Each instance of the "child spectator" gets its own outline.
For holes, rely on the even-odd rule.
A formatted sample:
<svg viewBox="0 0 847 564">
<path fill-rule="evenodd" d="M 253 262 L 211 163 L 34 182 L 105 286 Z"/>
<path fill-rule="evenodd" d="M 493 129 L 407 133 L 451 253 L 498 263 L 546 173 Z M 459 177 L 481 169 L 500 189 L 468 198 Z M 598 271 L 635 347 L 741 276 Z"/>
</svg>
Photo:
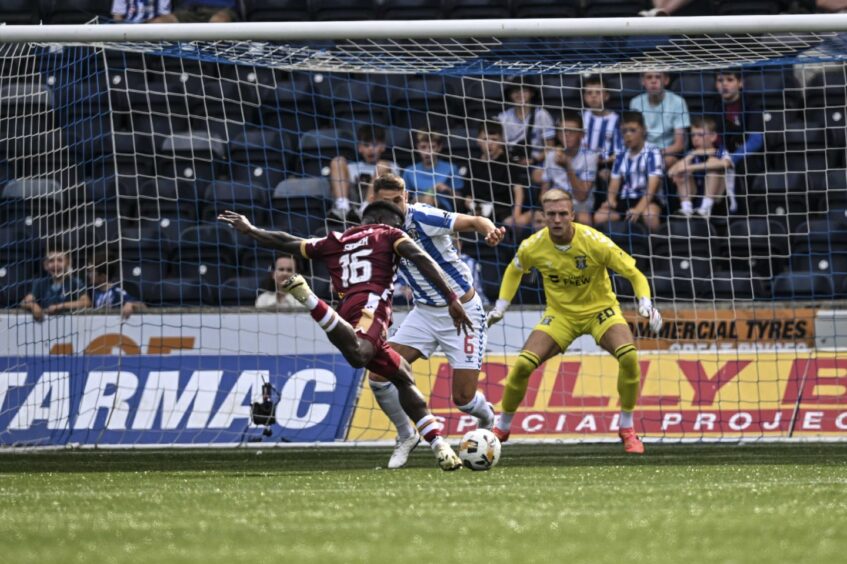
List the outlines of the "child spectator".
<svg viewBox="0 0 847 564">
<path fill-rule="evenodd" d="M 588 109 L 584 110 L 582 118 L 584 126 L 584 143 L 587 148 L 599 155 L 599 164 L 603 166 L 611 166 L 614 162 L 615 156 L 622 148 L 619 124 L 620 117 L 616 112 L 606 109 L 605 105 L 609 99 L 609 93 L 606 89 L 603 79 L 600 75 L 592 75 L 585 80 L 583 88 L 583 96 L 584 104 Z"/>
<path fill-rule="evenodd" d="M 642 82 L 645 92 L 633 98 L 630 103 L 630 109 L 642 113 L 647 131 L 647 142 L 658 147 L 662 153 L 666 167 L 671 166 L 686 149 L 686 130 L 690 124 L 690 118 L 687 105 L 684 99 L 672 92 L 665 90 L 669 81 L 668 74 L 661 72 L 644 72 L 642 76 Z"/>
<path fill-rule="evenodd" d="M 525 167 L 510 162 L 504 141 L 502 128 L 499 123 L 488 123 L 478 132 L 477 143 L 480 150 L 480 158 L 471 160 L 469 184 L 470 189 L 466 195 L 466 207 L 474 214 L 489 216 L 495 222 L 511 226 L 523 225 L 529 221 L 529 214 L 523 211 L 525 199 Z"/>
<path fill-rule="evenodd" d="M 656 231 L 660 224 L 661 207 L 656 201 L 658 190 L 662 180 L 663 170 L 661 153 L 657 147 L 646 142 L 646 130 L 643 116 L 637 112 L 624 112 L 621 127 L 625 150 L 617 156 L 612 170 L 607 201 L 602 204 L 595 215 L 595 224 L 619 220 L 624 217 L 631 222 L 643 221 L 650 231 Z"/>
<path fill-rule="evenodd" d="M 341 220 L 346 220 L 351 213 L 357 216 L 350 219 L 358 220 L 358 213 L 351 210 L 351 201 L 365 206 L 372 198 L 372 179 L 387 172 L 397 173 L 396 163 L 381 158 L 386 148 L 385 129 L 370 125 L 362 125 L 357 132 L 357 150 L 360 160 L 349 163 L 344 156 L 335 156 L 330 163 L 330 182 L 334 204 L 329 213 Z"/>
<path fill-rule="evenodd" d="M 171 16 L 171 0 L 113 0 L 111 11 L 112 17 L 116 22 L 129 23 L 171 23 L 176 20 Z"/>
<path fill-rule="evenodd" d="M 583 143 L 583 122 L 580 113 L 564 111 L 560 125 L 559 134 L 562 147 L 547 153 L 542 178 L 542 194 L 551 188 L 559 188 L 572 194 L 575 219 L 582 224 L 591 225 L 594 208 L 593 188 L 597 172 L 598 154 L 588 149 Z"/>
<path fill-rule="evenodd" d="M 743 79 L 740 71 L 730 70 L 721 70 L 716 76 L 716 89 L 720 95 L 720 101 L 707 103 L 703 110 L 705 115 L 714 116 L 718 135 L 717 145 L 724 147 L 729 154 L 736 171 L 744 170 L 745 158 L 761 151 L 764 142 L 762 111 L 743 96 Z M 734 176 L 727 176 L 726 183 L 729 211 L 733 213 L 737 211 Z"/>
<path fill-rule="evenodd" d="M 92 307 L 96 309 L 120 308 L 122 319 L 127 319 L 134 313 L 146 310 L 144 303 L 134 298 L 112 281 L 108 262 L 105 258 L 97 257 L 89 267 L 89 280 L 92 288 L 91 297 Z"/>
<path fill-rule="evenodd" d="M 402 177 L 410 194 L 419 202 L 439 207 L 451 211 L 455 209 L 453 200 L 455 196 L 463 190 L 464 184 L 462 179 L 454 165 L 440 158 L 443 142 L 442 136 L 438 132 L 417 132 L 416 139 L 416 151 L 419 158 L 418 162 L 404 170 Z"/>
<path fill-rule="evenodd" d="M 91 301 L 85 290 L 83 282 L 77 277 L 72 275 L 71 260 L 70 255 L 64 250 L 54 248 L 48 249 L 43 264 L 44 269 L 48 276 L 35 281 L 30 293 L 25 296 L 21 304 L 22 308 L 31 312 L 35 321 L 42 321 L 45 315 L 52 315 L 70 310 L 90 307 Z"/>
<path fill-rule="evenodd" d="M 536 94 L 536 88 L 519 78 L 508 83 L 505 94 L 510 107 L 498 115 L 498 120 L 501 124 L 510 157 L 517 163 L 530 166 L 533 181 L 539 183 L 545 155 L 548 148 L 553 147 L 555 139 L 555 123 L 550 113 L 541 107 L 532 105 Z"/>
<path fill-rule="evenodd" d="M 667 173 L 676 186 L 681 205 L 680 214 L 690 217 L 695 211 L 692 202 L 692 196 L 700 196 L 701 200 L 696 213 L 706 218 L 709 217 L 716 200 L 725 192 L 728 181 L 733 172 L 733 164 L 729 153 L 723 148 L 716 148 L 717 137 L 715 121 L 709 117 L 696 116 L 692 119 L 691 134 L 692 149 L 684 158 L 673 165 Z"/>
<path fill-rule="evenodd" d="M 297 301 L 289 294 L 282 290 L 282 285 L 292 276 L 297 273 L 297 266 L 294 257 L 290 255 L 284 254 L 277 257 L 274 262 L 274 267 L 272 275 L 275 291 L 263 291 L 257 298 L 255 304 L 255 308 L 302 308 L 301 304 Z"/>
</svg>

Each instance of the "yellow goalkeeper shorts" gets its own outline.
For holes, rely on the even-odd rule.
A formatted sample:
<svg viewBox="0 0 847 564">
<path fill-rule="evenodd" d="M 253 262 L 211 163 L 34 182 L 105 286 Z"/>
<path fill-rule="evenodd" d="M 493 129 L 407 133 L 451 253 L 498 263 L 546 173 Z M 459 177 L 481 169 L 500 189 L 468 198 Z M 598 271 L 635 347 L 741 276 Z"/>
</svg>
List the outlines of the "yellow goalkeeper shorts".
<svg viewBox="0 0 847 564">
<path fill-rule="evenodd" d="M 566 314 L 550 308 L 546 309 L 540 322 L 533 328 L 550 336 L 564 352 L 574 340 L 580 336 L 590 334 L 598 344 L 600 340 L 610 327 L 620 324 L 627 324 L 617 303 L 593 313 L 577 317 L 572 314 Z"/>
</svg>

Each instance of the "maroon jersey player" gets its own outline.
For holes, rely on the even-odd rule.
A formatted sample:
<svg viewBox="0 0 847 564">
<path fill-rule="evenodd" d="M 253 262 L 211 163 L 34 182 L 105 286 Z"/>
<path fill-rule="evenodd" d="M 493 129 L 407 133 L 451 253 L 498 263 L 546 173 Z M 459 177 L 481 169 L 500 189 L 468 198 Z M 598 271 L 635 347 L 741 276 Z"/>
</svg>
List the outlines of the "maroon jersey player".
<svg viewBox="0 0 847 564">
<path fill-rule="evenodd" d="M 391 318 L 391 300 L 395 273 L 401 257 L 413 262 L 448 301 L 448 310 L 458 331 L 470 329 L 472 325 L 456 295 L 450 288 L 443 270 L 399 228 L 404 219 L 402 211 L 391 203 L 380 201 L 367 206 L 363 214 L 363 225 L 319 239 L 304 239 L 279 231 L 273 232 L 253 227 L 243 215 L 228 211 L 221 214 L 220 219 L 260 242 L 288 253 L 300 253 L 306 258 L 325 261 L 330 272 L 333 287 L 342 299 L 337 312 L 313 293 L 302 276 L 294 275 L 282 287 L 304 305 L 332 342 L 352 366 L 368 368 L 390 379 L 397 388 L 401 405 L 408 416 L 415 422 L 421 434 L 430 444 L 442 469 L 451 471 L 461 467 L 461 462 L 443 438 L 441 423 L 428 411 L 424 398 L 415 385 L 409 364 L 387 344 L 387 331 Z"/>
</svg>

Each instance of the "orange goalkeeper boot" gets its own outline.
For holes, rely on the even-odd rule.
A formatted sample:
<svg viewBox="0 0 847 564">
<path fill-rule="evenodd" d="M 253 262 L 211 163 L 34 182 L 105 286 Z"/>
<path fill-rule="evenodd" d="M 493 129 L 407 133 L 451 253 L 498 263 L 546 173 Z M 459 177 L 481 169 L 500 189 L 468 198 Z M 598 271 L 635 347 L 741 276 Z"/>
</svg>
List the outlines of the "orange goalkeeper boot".
<svg viewBox="0 0 847 564">
<path fill-rule="evenodd" d="M 630 428 L 621 428 L 619 431 L 619 436 L 623 442 L 625 452 L 631 454 L 644 454 L 644 446 L 642 442 L 635 432 L 633 428 L 629 427 Z"/>
<path fill-rule="evenodd" d="M 503 431 L 495 425 L 492 430 L 493 433 L 501 443 L 505 443 L 509 439 L 510 431 Z"/>
</svg>

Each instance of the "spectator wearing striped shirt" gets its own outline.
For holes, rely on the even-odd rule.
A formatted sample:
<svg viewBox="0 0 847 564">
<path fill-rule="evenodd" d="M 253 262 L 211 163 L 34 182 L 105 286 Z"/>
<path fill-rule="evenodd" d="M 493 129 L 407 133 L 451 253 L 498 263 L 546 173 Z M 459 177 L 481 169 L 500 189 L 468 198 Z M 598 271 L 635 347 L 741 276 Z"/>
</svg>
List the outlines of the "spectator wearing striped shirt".
<svg viewBox="0 0 847 564">
<path fill-rule="evenodd" d="M 542 181 L 542 194 L 551 188 L 558 188 L 570 193 L 573 198 L 573 211 L 577 222 L 591 226 L 594 209 L 594 198 L 593 191 L 598 165 L 598 154 L 583 145 L 583 122 L 579 112 L 565 111 L 562 116 L 559 129 L 559 136 L 562 146 L 546 155 Z"/>
<path fill-rule="evenodd" d="M 113 0 L 111 11 L 113 18 L 116 22 L 127 23 L 171 23 L 175 21 L 171 14 L 171 0 Z"/>
<path fill-rule="evenodd" d="M 96 257 L 89 266 L 88 274 L 91 287 L 91 304 L 94 309 L 105 309 L 120 308 L 122 319 L 127 319 L 134 313 L 143 312 L 146 308 L 144 303 L 133 297 L 117 284 L 113 282 L 108 261 L 102 257 Z"/>
<path fill-rule="evenodd" d="M 732 157 L 725 148 L 717 146 L 718 137 L 716 122 L 710 117 L 696 116 L 692 120 L 691 135 L 692 150 L 681 160 L 674 164 L 667 173 L 675 184 L 680 201 L 680 213 L 685 216 L 690 216 L 695 213 L 706 218 L 710 216 L 715 203 L 726 191 L 728 179 L 733 173 L 733 162 Z M 692 198 L 699 198 L 699 207 L 695 210 L 692 203 Z"/>
<path fill-rule="evenodd" d="M 583 101 L 587 108 L 583 112 L 584 133 L 583 142 L 586 147 L 599 155 L 601 166 L 614 164 L 615 155 L 622 150 L 622 142 L 619 125 L 619 114 L 606 108 L 609 98 L 609 93 L 606 89 L 603 79 L 600 75 L 593 75 L 584 80 L 583 91 Z"/>
<path fill-rule="evenodd" d="M 687 148 L 686 131 L 690 124 L 690 117 L 687 104 L 683 98 L 672 92 L 665 90 L 670 80 L 666 72 L 644 72 L 642 76 L 642 82 L 645 92 L 633 98 L 630 103 L 630 110 L 642 113 L 647 131 L 647 142 L 658 147 L 663 155 L 665 167 L 670 167 L 679 159 Z"/>
<path fill-rule="evenodd" d="M 663 177 L 663 160 L 660 150 L 656 146 L 646 142 L 646 130 L 644 118 L 640 112 L 623 112 L 621 129 L 625 150 L 618 155 L 613 166 L 607 199 L 595 213 L 595 225 L 624 218 L 631 222 L 642 221 L 652 232 L 659 229 L 662 209 L 658 201 L 658 193 Z"/>
</svg>

